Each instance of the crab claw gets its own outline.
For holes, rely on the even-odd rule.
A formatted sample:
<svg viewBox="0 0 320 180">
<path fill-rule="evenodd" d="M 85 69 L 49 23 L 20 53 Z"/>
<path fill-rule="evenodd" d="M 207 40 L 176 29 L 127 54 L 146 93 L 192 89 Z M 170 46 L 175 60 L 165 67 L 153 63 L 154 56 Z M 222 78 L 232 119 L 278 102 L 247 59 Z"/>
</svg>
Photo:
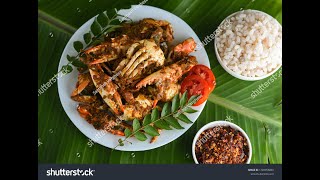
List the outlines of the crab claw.
<svg viewBox="0 0 320 180">
<path fill-rule="evenodd" d="M 167 56 L 167 57 L 165 65 L 172 64 L 172 63 L 184 58 L 185 57 L 189 54 L 194 51 L 196 47 L 196 43 L 193 38 L 189 38 L 185 40 L 184 41 L 177 45 L 172 49 L 171 50 Z"/>
<path fill-rule="evenodd" d="M 90 82 L 90 75 L 87 73 L 83 74 L 79 74 L 78 77 L 78 81 L 77 86 L 74 90 L 71 95 L 72 97 L 77 95 L 81 93 L 87 86 Z"/>
<path fill-rule="evenodd" d="M 115 114 L 120 115 L 122 111 L 122 103 L 121 98 L 118 92 L 117 91 L 117 86 L 112 82 L 112 78 L 104 73 L 103 72 L 99 72 L 91 69 L 89 69 L 90 74 L 94 84 L 97 89 L 97 90 L 103 99 L 106 104 L 110 107 Z"/>
<path fill-rule="evenodd" d="M 180 52 L 186 54 L 188 54 L 194 51 L 196 47 L 196 43 L 193 38 L 189 38 L 185 40 L 181 43 L 174 47 L 174 52 Z"/>
<path fill-rule="evenodd" d="M 197 64 L 197 61 L 195 57 L 193 56 L 188 56 L 183 59 L 175 63 L 165 67 L 153 73 L 142 80 L 138 83 L 136 84 L 136 88 L 139 89 L 148 85 L 154 84 L 156 82 L 162 84 L 160 83 L 166 81 L 173 82 L 177 82 L 180 77 L 187 72 L 195 65 Z"/>
<path fill-rule="evenodd" d="M 101 44 L 90 48 L 84 51 L 85 54 L 90 57 L 90 62 L 87 63 L 90 65 L 97 64 L 105 62 L 108 62 L 116 59 L 119 58 L 119 54 L 126 51 L 129 47 L 130 44 L 132 44 L 132 40 L 126 35 L 122 35 L 114 38 L 111 38 L 110 41 Z"/>
<path fill-rule="evenodd" d="M 81 117 L 86 118 L 88 117 L 86 116 L 92 116 L 88 109 L 84 105 L 80 104 L 79 106 L 78 104 L 77 110 L 79 113 Z"/>
</svg>

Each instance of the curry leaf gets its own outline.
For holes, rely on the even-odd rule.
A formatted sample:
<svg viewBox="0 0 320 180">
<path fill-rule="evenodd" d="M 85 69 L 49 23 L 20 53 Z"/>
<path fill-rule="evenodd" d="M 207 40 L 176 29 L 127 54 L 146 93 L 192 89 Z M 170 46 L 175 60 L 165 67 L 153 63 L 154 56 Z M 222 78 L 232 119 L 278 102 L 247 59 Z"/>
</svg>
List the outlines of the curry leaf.
<svg viewBox="0 0 320 180">
<path fill-rule="evenodd" d="M 169 114 L 170 114 L 171 110 L 170 109 L 170 103 L 168 102 L 166 103 L 165 103 L 162 109 L 161 116 L 161 117 L 166 116 Z"/>
<path fill-rule="evenodd" d="M 134 135 L 137 139 L 141 141 L 144 141 L 148 138 L 144 135 L 146 134 L 141 133 L 143 132 L 137 131 Z"/>
<path fill-rule="evenodd" d="M 101 27 L 97 21 L 96 19 L 95 19 L 90 28 L 90 29 L 93 34 L 94 36 L 95 34 L 95 36 L 100 34 L 101 32 Z"/>
<path fill-rule="evenodd" d="M 146 133 L 153 137 L 155 136 L 159 136 L 160 135 L 156 129 L 150 125 L 146 125 L 148 126 L 145 126 L 143 130 L 146 132 L 144 133 Z"/>
<path fill-rule="evenodd" d="M 87 68 L 87 65 L 82 62 L 81 61 L 76 59 L 77 60 L 75 60 L 70 63 L 76 67 L 85 68 Z"/>
<path fill-rule="evenodd" d="M 140 123 L 138 119 L 134 119 L 133 122 L 133 126 L 132 124 L 133 128 L 133 131 L 137 131 L 141 126 L 140 127 Z"/>
<path fill-rule="evenodd" d="M 83 35 L 84 40 L 86 44 L 90 43 L 92 37 L 90 32 L 86 33 Z"/>
<path fill-rule="evenodd" d="M 108 25 L 109 21 L 109 19 L 105 13 L 106 12 L 103 12 L 99 14 L 97 18 L 97 22 L 99 23 L 102 28 L 104 28 Z"/>
<path fill-rule="evenodd" d="M 83 49 L 83 44 L 79 41 L 75 41 L 73 44 L 74 47 L 77 52 L 78 52 L 82 51 L 80 50 Z"/>
<path fill-rule="evenodd" d="M 182 106 L 182 107 L 186 104 L 187 100 L 187 91 L 185 91 L 182 96 L 180 100 L 180 106 Z"/>
<path fill-rule="evenodd" d="M 184 129 L 179 123 L 176 118 L 172 117 L 174 116 L 170 116 L 165 118 L 164 118 L 166 122 L 176 129 Z"/>
<path fill-rule="evenodd" d="M 125 133 L 125 137 L 129 137 L 132 133 L 130 129 L 126 128 L 124 132 Z"/>
<path fill-rule="evenodd" d="M 176 116 L 175 117 L 184 122 L 188 124 L 194 123 L 190 120 L 189 119 L 186 115 L 182 114 L 180 114 Z"/>
<path fill-rule="evenodd" d="M 155 126 L 161 129 L 171 130 L 172 129 L 168 123 L 166 121 L 162 120 L 158 120 L 158 121 L 154 123 Z"/>
<path fill-rule="evenodd" d="M 155 108 L 152 110 L 151 117 L 151 122 L 153 122 L 158 119 L 159 115 L 159 112 L 157 108 Z"/>
<path fill-rule="evenodd" d="M 145 126 L 151 123 L 151 115 L 149 114 L 145 116 L 143 122 L 143 126 Z"/>
<path fill-rule="evenodd" d="M 188 107 L 184 107 L 183 110 L 184 112 L 188 113 L 192 113 L 199 112 L 197 110 L 193 109 L 192 108 L 187 106 Z"/>
<path fill-rule="evenodd" d="M 177 95 L 175 95 L 172 101 L 172 110 L 171 108 L 172 112 L 177 111 L 180 105 L 179 93 L 178 95 L 177 93 Z"/>
</svg>

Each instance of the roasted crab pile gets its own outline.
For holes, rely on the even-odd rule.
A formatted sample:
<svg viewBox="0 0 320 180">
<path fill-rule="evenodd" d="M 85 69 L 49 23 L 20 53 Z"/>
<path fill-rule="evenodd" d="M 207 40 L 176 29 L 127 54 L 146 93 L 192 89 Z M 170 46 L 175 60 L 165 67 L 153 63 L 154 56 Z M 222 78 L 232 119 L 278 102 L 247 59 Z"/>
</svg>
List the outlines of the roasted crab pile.
<svg viewBox="0 0 320 180">
<path fill-rule="evenodd" d="M 196 44 L 192 38 L 188 38 L 179 44 L 174 46 L 170 45 L 173 39 L 173 30 L 169 22 L 161 20 L 148 19 L 144 19 L 136 23 L 126 23 L 120 28 L 106 36 L 104 42 L 88 49 L 84 50 L 81 57 L 81 61 L 88 65 L 88 69 L 79 69 L 78 81 L 75 90 L 71 93 L 71 98 L 79 103 L 77 109 L 81 116 L 94 126 L 97 129 L 104 129 L 111 133 L 118 135 L 124 135 L 124 128 L 131 128 L 129 121 L 135 119 L 142 119 L 160 102 L 164 102 L 171 101 L 174 96 L 180 92 L 180 83 L 183 77 L 197 62 L 196 57 L 188 55 L 195 50 Z"/>
</svg>

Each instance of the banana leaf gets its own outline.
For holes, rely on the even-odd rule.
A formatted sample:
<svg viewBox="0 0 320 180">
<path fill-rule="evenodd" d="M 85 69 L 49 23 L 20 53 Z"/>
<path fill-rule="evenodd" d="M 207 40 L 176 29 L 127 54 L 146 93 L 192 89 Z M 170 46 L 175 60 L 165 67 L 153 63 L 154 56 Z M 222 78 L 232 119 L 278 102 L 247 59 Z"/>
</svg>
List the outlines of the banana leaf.
<svg viewBox="0 0 320 180">
<path fill-rule="evenodd" d="M 217 120 L 229 120 L 243 128 L 247 133 L 252 143 L 253 151 L 251 163 L 256 164 L 282 164 L 282 86 L 281 69 L 276 73 L 277 78 L 254 98 L 250 95 L 269 79 L 251 82 L 237 79 L 227 73 L 218 62 L 215 55 L 213 41 L 205 46 L 209 57 L 212 70 L 216 77 L 217 87 L 209 97 L 207 105 L 194 125 L 183 135 L 174 141 L 159 148 L 142 152 L 129 152 L 113 151 L 96 143 L 91 147 L 87 145 L 89 139 L 79 131 L 68 118 L 61 105 L 57 90 L 57 83 L 53 84 L 42 94 L 38 98 L 38 163 L 71 163 L 80 164 L 87 163 L 138 164 L 170 164 L 193 163 L 191 148 L 193 137 L 200 128 L 207 123 Z M 85 22 L 92 17 L 106 10 L 115 8 L 119 9 L 128 8 L 132 5 L 141 3 L 143 1 L 135 0 L 38 0 L 38 87 L 45 83 L 57 73 L 58 65 L 62 51 L 72 34 Z M 282 0 L 173 0 L 169 1 L 163 0 L 148 0 L 146 4 L 164 9 L 180 17 L 192 27 L 199 37 L 203 39 L 214 31 L 223 19 L 232 13 L 244 9 L 256 9 L 268 13 L 282 23 Z"/>
</svg>

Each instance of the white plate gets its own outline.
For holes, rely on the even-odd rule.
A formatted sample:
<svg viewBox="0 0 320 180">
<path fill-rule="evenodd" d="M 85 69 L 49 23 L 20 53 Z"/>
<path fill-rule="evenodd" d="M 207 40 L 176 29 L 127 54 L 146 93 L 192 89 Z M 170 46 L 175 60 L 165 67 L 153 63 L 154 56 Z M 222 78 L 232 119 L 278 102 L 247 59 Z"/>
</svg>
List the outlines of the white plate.
<svg viewBox="0 0 320 180">
<path fill-rule="evenodd" d="M 118 139 L 121 137 L 108 133 L 104 133 L 103 137 L 97 138 L 101 132 L 97 130 L 90 124 L 80 116 L 76 109 L 78 102 L 73 101 L 70 97 L 70 95 L 76 84 L 78 72 L 75 67 L 72 72 L 58 79 L 58 91 L 62 105 L 66 113 L 71 120 L 80 131 L 89 138 L 106 147 L 113 148 L 118 144 Z M 144 6 L 132 6 L 131 9 L 127 9 L 118 11 L 119 14 L 125 15 L 129 14 L 129 17 L 134 21 L 138 21 L 144 18 L 150 18 L 166 20 L 171 23 L 174 31 L 174 40 L 173 44 L 180 42 L 191 36 L 197 42 L 201 42 L 190 26 L 181 19 L 173 14 L 164 10 L 158 8 L 142 5 Z M 171 130 L 163 130 L 157 141 L 154 143 L 150 144 L 149 139 L 143 142 L 139 141 L 134 138 L 129 138 L 129 140 L 132 144 L 127 143 L 123 146 L 119 146 L 116 150 L 127 151 L 142 151 L 156 148 L 169 143 L 176 139 L 188 130 L 193 124 L 186 124 L 180 121 L 182 126 L 186 129 L 179 130 L 175 129 Z M 62 54 L 59 65 L 58 70 L 62 69 L 62 66 L 68 63 L 66 58 L 67 54 L 72 55 L 76 55 L 77 53 L 73 47 L 73 41 L 82 41 L 84 44 L 83 38 L 83 34 L 88 32 L 90 30 L 90 26 L 94 20 L 94 16 L 79 28 L 70 39 L 65 48 Z M 197 52 L 192 53 L 197 59 L 199 63 L 210 67 L 208 56 L 204 48 L 200 48 Z M 206 102 L 195 108 L 200 112 L 188 115 L 191 121 L 195 122 L 199 116 L 205 105 Z"/>
</svg>

